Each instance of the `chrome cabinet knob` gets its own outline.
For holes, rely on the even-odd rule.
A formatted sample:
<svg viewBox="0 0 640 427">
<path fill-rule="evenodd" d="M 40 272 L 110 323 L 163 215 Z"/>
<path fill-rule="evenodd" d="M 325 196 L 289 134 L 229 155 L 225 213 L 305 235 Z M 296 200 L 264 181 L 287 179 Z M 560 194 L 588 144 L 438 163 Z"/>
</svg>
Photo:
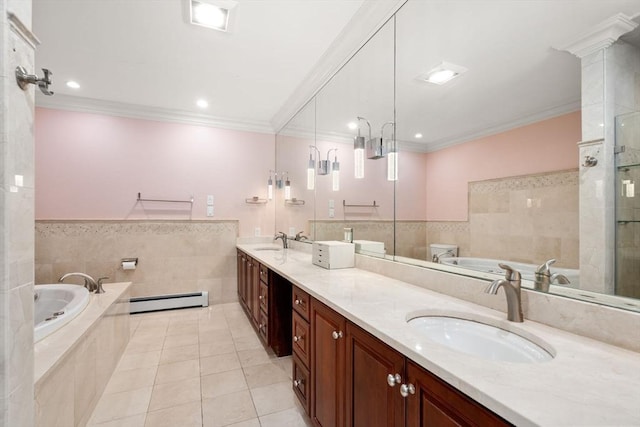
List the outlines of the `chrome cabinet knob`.
<svg viewBox="0 0 640 427">
<path fill-rule="evenodd" d="M 388 374 L 387 378 L 387 382 L 390 387 L 394 387 L 396 384 L 400 384 L 402 380 L 400 374 L 396 373 L 395 375 L 391 374 Z"/>
<path fill-rule="evenodd" d="M 263 295 L 259 295 L 259 299 L 262 300 L 264 299 L 264 296 Z"/>
<path fill-rule="evenodd" d="M 341 331 L 333 331 L 332 333 L 332 337 L 335 341 L 336 340 L 343 337 L 343 332 Z"/>
<path fill-rule="evenodd" d="M 298 342 L 302 340 L 304 338 L 301 336 L 294 336 L 293 339 L 294 342 Z"/>
<path fill-rule="evenodd" d="M 302 380 L 294 380 L 293 383 L 294 387 L 298 387 L 303 384 L 304 384 L 304 381 Z"/>
<path fill-rule="evenodd" d="M 303 302 L 299 299 L 295 299 L 294 302 L 296 305 L 299 305 Z"/>
<path fill-rule="evenodd" d="M 400 392 L 401 396 L 406 398 L 407 397 L 411 394 L 415 394 L 415 388 L 413 384 L 402 384 L 400 387 Z"/>
</svg>

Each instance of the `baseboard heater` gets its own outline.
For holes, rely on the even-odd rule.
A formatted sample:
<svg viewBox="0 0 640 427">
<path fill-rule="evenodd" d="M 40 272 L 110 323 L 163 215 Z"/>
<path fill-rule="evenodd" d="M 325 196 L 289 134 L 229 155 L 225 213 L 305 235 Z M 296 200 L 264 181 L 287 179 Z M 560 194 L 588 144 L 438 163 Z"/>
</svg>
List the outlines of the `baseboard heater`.
<svg viewBox="0 0 640 427">
<path fill-rule="evenodd" d="M 208 291 L 201 292 L 176 294 L 161 295 L 130 298 L 130 314 L 138 313 L 186 308 L 199 307 L 208 307 Z"/>
</svg>

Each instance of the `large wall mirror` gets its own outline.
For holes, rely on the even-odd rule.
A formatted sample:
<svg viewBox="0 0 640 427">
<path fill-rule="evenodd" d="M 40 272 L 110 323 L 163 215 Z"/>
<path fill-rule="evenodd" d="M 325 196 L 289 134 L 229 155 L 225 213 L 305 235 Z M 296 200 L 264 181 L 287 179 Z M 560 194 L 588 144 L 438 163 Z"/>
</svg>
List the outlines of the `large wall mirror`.
<svg viewBox="0 0 640 427">
<path fill-rule="evenodd" d="M 582 141 L 584 128 L 602 126 L 604 114 L 594 115 L 581 97 L 585 90 L 581 86 L 584 65 L 578 57 L 556 48 L 619 12 L 632 16 L 640 11 L 635 1 L 621 0 L 606 2 L 576 2 L 408 1 L 314 97 L 314 144 L 304 142 L 296 150 L 298 168 L 304 168 L 310 158 L 339 163 L 339 189 L 335 189 L 330 175 L 315 175 L 315 206 L 302 220 L 317 240 L 342 240 L 344 227 L 353 228 L 354 240 L 364 240 L 358 251 L 370 255 L 384 256 L 402 262 L 493 280 L 503 274 L 497 263 L 506 262 L 522 271 L 526 286 L 534 287 L 534 270 L 548 261 L 556 283 L 542 290 L 571 297 L 598 301 L 639 310 L 640 289 L 630 289 L 639 260 L 634 240 L 627 232 L 621 250 L 629 263 L 617 266 L 618 276 L 625 276 L 624 293 L 605 283 L 600 290 L 585 286 L 581 277 L 580 219 L 591 215 L 580 200 L 582 156 L 577 144 Z M 357 149 L 353 138 L 360 135 L 369 147 L 370 140 L 382 147 L 382 155 L 376 160 L 364 158 L 364 178 L 355 178 Z M 626 66 L 638 67 L 633 73 L 640 73 L 640 37 L 625 40 L 633 57 Z M 604 190 L 616 193 L 613 173 L 610 182 L 604 182 Z M 284 149 L 278 136 L 278 163 Z M 589 90 L 602 93 L 604 87 L 595 85 Z M 634 228 L 626 218 L 621 227 Z M 307 106 L 291 122 L 306 114 Z M 624 200 L 617 204 L 627 206 L 633 201 Z M 625 135 L 637 135 L 627 129 Z"/>
</svg>

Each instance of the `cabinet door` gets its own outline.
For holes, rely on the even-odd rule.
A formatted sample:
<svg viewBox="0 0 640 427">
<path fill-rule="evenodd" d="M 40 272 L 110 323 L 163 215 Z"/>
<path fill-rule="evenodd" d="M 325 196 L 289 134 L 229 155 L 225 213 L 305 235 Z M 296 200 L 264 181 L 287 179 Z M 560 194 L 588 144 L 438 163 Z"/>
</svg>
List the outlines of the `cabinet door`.
<svg viewBox="0 0 640 427">
<path fill-rule="evenodd" d="M 400 393 L 400 388 L 405 370 L 405 357 L 401 354 L 359 327 L 347 322 L 346 337 L 346 427 L 366 427 L 400 427 L 405 425 L 405 400 Z"/>
<path fill-rule="evenodd" d="M 248 259 L 247 255 L 239 250 L 238 255 L 238 292 L 240 299 L 241 304 L 247 309 L 247 279 Z"/>
<path fill-rule="evenodd" d="M 292 343 L 293 351 L 305 366 L 309 366 L 310 356 L 310 341 L 309 326 L 308 322 L 301 317 L 297 312 L 293 312 L 292 317 L 292 330 L 293 334 L 292 339 Z"/>
<path fill-rule="evenodd" d="M 248 295 L 247 304 L 255 324 L 259 324 L 259 282 L 260 284 L 259 275 L 259 264 L 256 260 L 249 258 L 248 265 L 248 292 L 247 290 Z"/>
<path fill-rule="evenodd" d="M 311 299 L 311 334 L 312 344 L 311 349 L 312 359 L 311 376 L 312 374 L 311 417 L 314 425 L 325 427 L 340 427 L 344 426 L 345 364 L 345 318 L 316 300 Z"/>
<path fill-rule="evenodd" d="M 407 396 L 407 427 L 427 427 L 470 426 L 487 427 L 512 425 L 500 417 L 422 368 L 408 360 L 407 367 L 407 380 L 402 382 L 413 387 L 413 393 Z"/>
</svg>

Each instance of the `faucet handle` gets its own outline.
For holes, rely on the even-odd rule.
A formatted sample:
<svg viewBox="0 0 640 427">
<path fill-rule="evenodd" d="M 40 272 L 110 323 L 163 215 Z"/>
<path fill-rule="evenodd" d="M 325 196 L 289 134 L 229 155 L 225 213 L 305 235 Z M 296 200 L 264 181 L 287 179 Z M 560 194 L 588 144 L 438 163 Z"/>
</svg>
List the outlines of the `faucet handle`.
<svg viewBox="0 0 640 427">
<path fill-rule="evenodd" d="M 541 274 L 550 275 L 550 266 L 556 262 L 556 259 L 549 259 L 538 267 L 536 270 L 536 274 Z"/>
<path fill-rule="evenodd" d="M 501 269 L 505 270 L 505 279 L 509 281 L 517 280 L 517 281 L 521 280 L 521 273 L 508 265 L 500 263 L 499 266 Z"/>
</svg>

